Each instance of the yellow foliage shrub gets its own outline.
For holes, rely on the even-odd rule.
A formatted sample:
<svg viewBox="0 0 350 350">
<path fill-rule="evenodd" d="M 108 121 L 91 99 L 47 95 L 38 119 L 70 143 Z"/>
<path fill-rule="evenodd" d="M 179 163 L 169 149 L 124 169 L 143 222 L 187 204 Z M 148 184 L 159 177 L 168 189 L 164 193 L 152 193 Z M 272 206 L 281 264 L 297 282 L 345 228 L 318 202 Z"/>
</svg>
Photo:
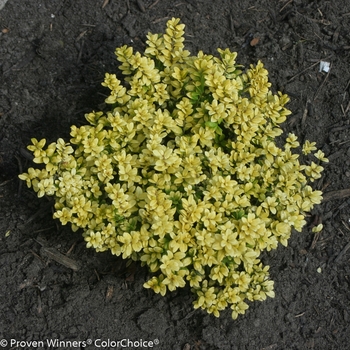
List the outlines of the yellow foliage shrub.
<svg viewBox="0 0 350 350">
<path fill-rule="evenodd" d="M 110 108 L 106 111 L 93 112 L 85 115 L 89 124 L 81 127 L 72 126 L 70 144 L 60 139 L 45 148 L 46 140 L 33 140 L 28 149 L 34 153 L 34 162 L 43 165 L 39 170 L 31 168 L 19 177 L 41 197 L 45 195 L 55 196 L 55 216 L 63 225 L 70 223 L 73 230 L 82 229 L 87 246 L 99 251 L 109 251 L 126 259 L 130 258 L 148 266 L 153 276 L 143 285 L 162 295 L 189 284 L 196 297 L 193 305 L 217 316 L 229 305 L 234 319 L 248 308 L 247 301 L 261 300 L 274 296 L 273 281 L 269 280 L 268 266 L 263 266 L 259 259 L 261 251 L 275 249 L 279 243 L 286 245 L 293 228 L 300 232 L 305 224 L 305 214 L 322 201 L 321 191 L 314 191 L 308 183 L 319 177 L 323 169 L 318 162 L 327 160 L 321 150 L 313 154 L 314 160 L 304 166 L 298 162 L 299 155 L 291 150 L 300 148 L 304 155 L 317 151 L 315 144 L 308 141 L 301 147 L 295 135 L 290 133 L 283 148 L 277 146 L 274 139 L 283 133 L 280 126 L 291 112 L 285 106 L 289 99 L 285 94 L 272 94 L 267 72 L 261 61 L 242 72 L 236 62 L 236 53 L 219 49 L 217 57 L 200 52 L 194 57 L 184 48 L 184 25 L 177 19 L 168 20 L 165 35 L 149 34 L 144 56 L 127 46 L 116 48 L 116 55 L 125 78 L 125 85 L 113 74 L 106 74 L 102 85 L 110 89 L 110 94 L 105 102 Z"/>
</svg>

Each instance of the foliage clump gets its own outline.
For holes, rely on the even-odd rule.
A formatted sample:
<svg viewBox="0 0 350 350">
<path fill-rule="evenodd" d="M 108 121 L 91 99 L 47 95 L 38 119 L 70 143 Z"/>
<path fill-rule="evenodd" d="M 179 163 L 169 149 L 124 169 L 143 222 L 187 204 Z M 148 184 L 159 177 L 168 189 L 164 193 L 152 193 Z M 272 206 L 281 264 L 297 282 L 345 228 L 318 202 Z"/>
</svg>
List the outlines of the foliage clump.
<svg viewBox="0 0 350 350">
<path fill-rule="evenodd" d="M 99 252 L 109 250 L 116 255 L 132 259 L 148 266 L 153 276 L 143 285 L 162 295 L 189 284 L 196 297 L 193 305 L 217 316 L 229 305 L 234 319 L 248 308 L 247 301 L 261 300 L 274 296 L 273 281 L 269 280 L 268 266 L 263 266 L 259 258 L 261 251 L 275 249 L 279 243 L 286 245 L 293 228 L 300 232 L 305 224 L 305 214 L 322 201 L 321 191 L 313 190 L 309 183 L 320 177 L 323 169 L 319 162 L 328 160 L 307 140 L 301 149 L 305 155 L 313 152 L 314 160 L 300 165 L 298 153 L 292 153 L 301 146 L 294 134 L 289 134 L 282 149 L 276 145 L 275 139 L 283 133 L 280 125 L 291 112 L 285 108 L 289 96 L 271 93 L 267 70 L 260 61 L 243 72 L 236 63 L 237 53 L 219 49 L 219 58 L 200 52 L 194 57 L 184 48 L 184 26 L 177 18 L 168 21 L 165 35 L 148 34 L 147 47 L 143 55 L 126 46 L 117 48 L 115 52 L 125 79 L 125 85 L 113 74 L 106 74 L 102 84 L 111 90 L 106 102 L 110 107 L 108 111 L 91 112 L 85 116 L 90 125 L 72 126 L 70 144 L 60 139 L 45 148 L 46 140 L 33 140 L 28 149 L 34 153 L 34 162 L 45 165 L 38 169 L 31 168 L 19 177 L 41 197 L 45 195 L 55 196 L 55 217 L 64 225 L 70 223 L 73 230 L 82 229 L 87 246 Z"/>
</svg>

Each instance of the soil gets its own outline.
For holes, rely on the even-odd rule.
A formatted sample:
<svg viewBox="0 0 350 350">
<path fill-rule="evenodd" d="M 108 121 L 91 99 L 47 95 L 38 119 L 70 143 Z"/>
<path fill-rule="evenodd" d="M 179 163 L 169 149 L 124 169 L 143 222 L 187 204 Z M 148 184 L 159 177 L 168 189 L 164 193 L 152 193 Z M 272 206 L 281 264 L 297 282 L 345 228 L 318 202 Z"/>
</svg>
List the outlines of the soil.
<svg viewBox="0 0 350 350">
<path fill-rule="evenodd" d="M 202 0 L 39 0 L 35 1 L 9 0 L 0 12 L 0 210 L 0 347 L 16 349 L 109 349 L 115 346 L 113 341 L 128 339 L 134 342 L 134 347 L 124 342 L 119 347 L 135 348 L 142 338 L 142 348 L 151 347 L 152 341 L 155 349 L 197 350 L 202 349 L 264 350 L 281 349 L 349 349 L 350 333 L 350 243 L 350 201 L 343 190 L 350 188 L 350 3 L 346 0 L 323 1 L 279 0 L 206 1 Z M 308 226 L 300 233 L 294 232 L 287 247 L 280 247 L 264 256 L 264 263 L 270 265 L 271 277 L 275 282 L 276 297 L 263 302 L 252 303 L 246 313 L 234 322 L 228 309 L 218 318 L 192 307 L 192 294 L 185 288 L 162 297 L 142 287 L 148 272 L 136 264 L 126 266 L 124 261 L 108 253 L 97 253 L 86 248 L 80 233 L 58 224 L 52 217 L 52 201 L 40 199 L 18 179 L 18 174 L 31 166 L 24 151 L 31 137 L 44 138 L 51 142 L 60 137 L 69 140 L 69 126 L 85 124 L 84 113 L 100 109 L 107 92 L 101 85 L 105 72 L 113 73 L 119 70 L 113 53 L 116 47 L 127 44 L 142 52 L 147 32 L 163 33 L 166 21 L 172 17 L 179 17 L 186 26 L 186 45 L 193 55 L 200 50 L 216 55 L 216 47 L 227 48 L 238 52 L 238 62 L 246 66 L 261 59 L 267 68 L 274 91 L 281 90 L 292 98 L 288 106 L 293 113 L 283 127 L 286 133 L 295 132 L 301 140 L 315 141 L 331 161 L 326 165 L 322 180 L 315 182 L 315 188 L 323 190 L 327 199 L 308 216 Z M 311 226 L 317 221 L 324 223 L 324 229 L 319 236 L 311 233 Z M 320 71 L 320 61 L 330 62 L 330 71 Z M 48 340 L 63 342 L 48 346 Z"/>
</svg>

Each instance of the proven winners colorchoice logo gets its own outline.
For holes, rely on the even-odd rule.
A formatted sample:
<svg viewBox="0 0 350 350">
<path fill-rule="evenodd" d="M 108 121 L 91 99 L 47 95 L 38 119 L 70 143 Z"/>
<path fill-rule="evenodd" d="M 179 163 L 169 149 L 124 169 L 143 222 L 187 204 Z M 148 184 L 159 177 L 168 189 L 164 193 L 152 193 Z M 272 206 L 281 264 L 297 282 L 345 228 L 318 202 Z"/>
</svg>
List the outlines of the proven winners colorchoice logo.
<svg viewBox="0 0 350 350">
<path fill-rule="evenodd" d="M 153 348 L 160 344 L 158 339 L 150 340 L 145 340 L 141 339 L 137 340 L 132 340 L 125 338 L 120 340 L 105 339 L 107 340 L 99 339 L 94 339 L 96 340 L 89 339 L 81 341 L 79 340 L 61 340 L 57 339 L 35 340 L 31 340 L 29 341 L 25 340 L 9 339 L 11 340 L 1 339 L 0 342 L 0 347 L 5 347 L 10 346 L 10 348 L 22 349 L 47 348 L 64 348 L 62 349 L 71 348 L 79 348 L 77 349 L 93 346 L 98 349 L 113 348 Z"/>
</svg>

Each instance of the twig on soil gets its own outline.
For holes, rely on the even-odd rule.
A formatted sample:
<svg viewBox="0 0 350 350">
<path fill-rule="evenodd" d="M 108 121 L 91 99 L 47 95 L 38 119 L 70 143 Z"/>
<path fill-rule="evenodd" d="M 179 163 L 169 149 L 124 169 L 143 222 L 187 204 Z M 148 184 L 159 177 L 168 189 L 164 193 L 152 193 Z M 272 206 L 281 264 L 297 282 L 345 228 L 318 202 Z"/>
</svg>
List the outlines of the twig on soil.
<svg viewBox="0 0 350 350">
<path fill-rule="evenodd" d="M 290 0 L 278 11 L 281 12 L 286 8 L 284 7 L 286 7 L 295 0 Z"/>
<path fill-rule="evenodd" d="M 334 43 L 336 43 L 338 40 L 340 32 L 341 26 L 338 26 L 334 32 L 333 34 L 332 41 Z"/>
<path fill-rule="evenodd" d="M 1 183 L 0 186 L 1 187 L 12 181 L 12 179 L 8 179 L 10 180 L 7 180 Z"/>
<path fill-rule="evenodd" d="M 312 243 L 310 247 L 310 250 L 313 250 L 315 248 L 316 244 L 319 239 L 321 232 L 322 231 L 315 233 Z"/>
<path fill-rule="evenodd" d="M 100 281 L 100 277 L 96 269 L 94 269 L 94 271 L 98 281 Z"/>
<path fill-rule="evenodd" d="M 229 15 L 229 23 L 230 31 L 233 32 L 234 32 L 234 24 L 233 19 L 231 15 Z"/>
<path fill-rule="evenodd" d="M 328 182 L 321 187 L 321 191 L 324 193 L 325 190 L 328 186 L 329 188 L 330 182 Z"/>
<path fill-rule="evenodd" d="M 73 270 L 73 271 L 77 271 L 80 269 L 80 265 L 74 260 L 66 256 L 58 251 L 57 249 L 45 246 L 47 245 L 47 244 L 46 240 L 39 236 L 35 239 L 42 247 L 40 253 L 48 258 L 53 260 L 62 265 Z"/>
<path fill-rule="evenodd" d="M 79 34 L 75 41 L 78 42 L 82 37 L 83 39 L 83 37 L 88 31 L 88 29 Z"/>
<path fill-rule="evenodd" d="M 325 221 L 331 217 L 335 217 L 339 214 L 340 210 L 341 210 L 347 206 L 350 205 L 350 199 L 348 199 L 336 208 L 332 210 L 323 215 Z"/>
<path fill-rule="evenodd" d="M 311 102 L 308 98 L 307 101 L 304 111 L 301 124 L 302 128 L 304 127 L 306 119 L 308 112 L 310 104 L 311 106 Z"/>
<path fill-rule="evenodd" d="M 344 92 L 347 90 L 350 84 L 350 80 L 349 80 L 344 90 Z"/>
<path fill-rule="evenodd" d="M 50 230 L 56 227 L 52 226 L 51 227 L 45 228 L 38 230 L 32 232 L 35 233 L 40 233 L 45 231 Z"/>
<path fill-rule="evenodd" d="M 21 148 L 20 151 L 20 155 L 24 157 L 26 159 L 30 161 L 33 161 L 34 158 L 33 154 L 32 154 L 28 151 L 25 149 Z"/>
<path fill-rule="evenodd" d="M 323 203 L 331 200 L 344 199 L 342 198 L 350 197 L 350 188 L 348 189 L 340 190 L 336 191 L 332 191 L 328 192 L 323 195 Z"/>
<path fill-rule="evenodd" d="M 108 5 L 109 1 L 110 0 L 104 0 L 103 4 L 102 5 L 102 9 L 103 9 Z"/>
<path fill-rule="evenodd" d="M 164 21 L 168 19 L 169 19 L 168 15 L 167 17 L 160 18 L 153 21 L 151 22 L 154 24 L 158 23 L 159 22 Z"/>
<path fill-rule="evenodd" d="M 317 65 L 322 60 L 320 60 L 310 66 L 306 68 L 300 72 L 296 74 L 287 81 L 287 83 L 289 83 L 299 76 L 299 75 L 303 74 L 303 73 Z"/>
<path fill-rule="evenodd" d="M 342 145 L 347 143 L 350 142 L 350 140 L 348 140 L 346 141 L 340 142 L 339 145 Z"/>
<path fill-rule="evenodd" d="M 346 116 L 346 115 L 350 108 L 350 100 L 349 103 L 348 103 L 346 108 L 345 111 L 343 105 L 341 105 L 341 108 L 344 116 Z"/>
<path fill-rule="evenodd" d="M 294 12 L 307 20 L 307 21 L 311 21 L 311 22 L 323 24 L 323 25 L 328 26 L 332 24 L 332 22 L 328 20 L 324 19 L 318 20 L 305 15 L 302 13 L 298 11 L 296 11 Z M 318 9 L 322 17 L 324 17 L 323 16 L 322 12 Z M 316 33 L 313 34 L 317 35 Z"/>
<path fill-rule="evenodd" d="M 23 167 L 20 159 L 16 154 L 15 157 L 16 158 L 18 163 L 19 173 L 22 174 L 23 172 Z M 17 197 L 20 197 L 22 189 L 22 181 L 20 181 L 19 184 L 18 188 Z"/>
<path fill-rule="evenodd" d="M 350 248 L 350 241 L 342 250 L 335 259 L 334 262 L 334 263 L 338 263 Z"/>
<path fill-rule="evenodd" d="M 316 92 L 314 96 L 313 101 L 315 101 L 319 93 L 323 87 L 325 83 L 329 76 L 331 69 L 331 64 L 328 72 L 323 81 Z"/>
<path fill-rule="evenodd" d="M 142 13 L 146 12 L 146 10 L 144 4 L 142 0 L 137 0 L 137 4 Z"/>
<path fill-rule="evenodd" d="M 331 162 L 332 162 L 344 154 L 344 150 L 341 149 L 333 153 L 327 157 L 330 163 Z"/>
<path fill-rule="evenodd" d="M 67 257 L 61 253 L 59 252 L 54 248 L 47 248 L 44 247 L 41 249 L 41 253 L 50 259 L 51 259 L 64 266 L 73 270 L 73 271 L 77 271 L 81 268 L 80 267 L 78 263 L 72 259 Z"/>
<path fill-rule="evenodd" d="M 149 6 L 148 9 L 150 9 L 157 5 L 160 0 L 157 0 Z"/>
<path fill-rule="evenodd" d="M 338 234 L 340 237 L 344 237 L 345 235 L 343 231 L 339 228 L 338 227 L 338 232 L 339 230 L 341 234 L 342 235 Z"/>
<path fill-rule="evenodd" d="M 346 229 L 350 232 L 350 229 L 348 225 L 342 220 L 342 222 Z"/>
<path fill-rule="evenodd" d="M 345 93 L 348 88 L 350 84 L 350 80 L 349 80 L 345 87 L 344 91 Z"/>
<path fill-rule="evenodd" d="M 323 59 L 317 60 L 317 62 L 306 68 L 300 72 L 296 74 L 287 81 L 287 83 L 289 83 L 299 76 L 299 75 L 303 74 L 303 73 L 317 65 L 322 61 L 326 61 L 332 56 L 328 56 L 330 57 L 327 57 Z"/>
<path fill-rule="evenodd" d="M 184 320 L 189 318 L 197 311 L 195 310 L 194 310 L 190 312 L 181 320 Z"/>
<path fill-rule="evenodd" d="M 350 128 L 350 125 L 345 125 L 341 126 L 335 127 L 330 130 L 330 134 L 331 133 L 342 131 L 347 129 Z"/>
<path fill-rule="evenodd" d="M 350 140 L 344 141 L 342 143 L 340 139 L 336 139 L 338 140 L 331 141 L 330 144 L 331 145 L 337 144 L 337 146 L 340 146 L 349 142 L 350 142 Z"/>
<path fill-rule="evenodd" d="M 66 256 L 70 255 L 70 254 L 76 245 L 76 243 L 79 241 L 75 241 L 69 249 L 66 254 Z"/>
<path fill-rule="evenodd" d="M 44 263 L 44 259 L 43 261 L 42 257 L 37 254 L 32 250 L 30 250 L 31 253 L 42 262 Z"/>
</svg>

